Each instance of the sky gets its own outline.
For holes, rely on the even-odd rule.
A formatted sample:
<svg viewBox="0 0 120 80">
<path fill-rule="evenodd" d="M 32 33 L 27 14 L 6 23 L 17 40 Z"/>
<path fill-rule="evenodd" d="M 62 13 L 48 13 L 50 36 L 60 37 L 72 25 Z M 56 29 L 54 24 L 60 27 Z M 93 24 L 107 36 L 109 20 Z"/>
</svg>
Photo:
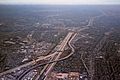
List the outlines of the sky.
<svg viewBox="0 0 120 80">
<path fill-rule="evenodd" d="M 72 5 L 77 4 L 120 4 L 120 0 L 0 0 L 0 4 L 69 4 L 71 5 L 74 4 Z"/>
</svg>

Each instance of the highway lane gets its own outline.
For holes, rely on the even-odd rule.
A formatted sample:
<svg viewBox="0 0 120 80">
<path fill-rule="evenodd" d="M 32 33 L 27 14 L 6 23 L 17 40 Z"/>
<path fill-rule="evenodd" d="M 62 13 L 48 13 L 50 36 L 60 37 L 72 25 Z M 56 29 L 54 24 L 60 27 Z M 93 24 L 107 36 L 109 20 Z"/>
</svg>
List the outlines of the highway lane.
<svg viewBox="0 0 120 80">
<path fill-rule="evenodd" d="M 71 34 L 69 33 L 67 37 L 65 39 L 62 44 L 63 47 L 61 47 L 61 51 L 63 51 L 68 42 L 72 35 L 72 32 Z M 49 66 L 49 67 L 45 74 L 46 75 L 50 72 L 57 62 L 53 63 Z M 58 52 L 60 53 L 56 56 L 55 60 L 58 60 L 59 59 L 63 52 Z"/>
<path fill-rule="evenodd" d="M 44 80 L 47 78 L 47 76 L 53 68 L 57 62 L 51 64 L 46 71 L 44 75 L 46 76 Z M 67 41 L 66 41 L 66 45 L 67 43 L 70 45 L 71 48 L 72 46 L 70 45 L 70 42 L 76 35 L 74 34 L 71 40 L 69 41 L 69 39 L 67 39 Z M 58 56 L 55 58 L 55 60 L 58 60 L 63 53 L 63 52 L 59 52 Z M 63 46 L 62 50 L 65 48 L 65 45 Z M 72 48 L 73 51 L 75 50 Z M 68 41 L 69 41 L 69 44 Z M 72 36 L 72 35 L 71 36 Z M 70 37 L 69 37 L 70 38 Z"/>
<path fill-rule="evenodd" d="M 97 18 L 104 17 L 102 16 L 107 16 L 107 14 L 103 11 L 100 12 L 103 14 L 96 16 L 95 16 L 91 18 L 90 19 L 87 25 L 85 26 L 89 26 L 87 27 L 92 26 L 93 26 L 94 20 Z"/>
</svg>

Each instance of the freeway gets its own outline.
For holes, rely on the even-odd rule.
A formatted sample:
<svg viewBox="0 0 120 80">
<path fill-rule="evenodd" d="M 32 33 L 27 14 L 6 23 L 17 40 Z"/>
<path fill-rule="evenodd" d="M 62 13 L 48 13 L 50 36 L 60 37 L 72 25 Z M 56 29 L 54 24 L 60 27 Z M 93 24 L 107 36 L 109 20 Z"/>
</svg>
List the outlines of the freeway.
<svg viewBox="0 0 120 80">
<path fill-rule="evenodd" d="M 63 52 L 65 47 L 70 39 L 74 33 L 75 32 L 69 32 L 68 34 L 62 42 L 60 46 L 59 47 L 58 51 L 54 53 L 57 53 L 59 55 L 56 56 L 55 54 L 54 58 L 53 56 L 50 61 L 55 61 L 59 59 Z M 47 73 L 46 71 L 47 74 L 53 67 L 57 62 L 54 63 L 50 64 L 47 64 L 36 78 L 35 80 L 38 80 L 43 73 L 46 73 L 45 72 L 46 70 L 47 68 L 49 68 Z M 59 51 L 61 52 L 58 52 Z"/>
<path fill-rule="evenodd" d="M 71 44 L 72 40 L 76 37 L 77 33 L 75 33 L 70 40 L 69 39 L 68 45 L 71 49 L 72 50 L 70 54 L 56 61 L 51 61 L 55 58 L 51 57 L 53 58 L 49 61 L 51 62 L 55 62 L 62 61 L 66 59 L 67 59 L 73 55 L 75 51 L 73 45 Z M 45 78 L 44 77 L 44 73 L 47 68 L 49 65 L 48 63 L 47 65 L 44 65 L 46 66 L 42 69 L 43 70 L 39 72 L 34 76 L 33 80 L 37 80 Z"/>
<path fill-rule="evenodd" d="M 73 33 L 69 33 L 62 43 L 61 46 L 60 50 L 63 51 L 64 51 L 64 49 L 71 37 Z M 50 72 L 57 62 L 50 64 L 47 68 L 46 72 L 44 72 L 45 74 L 43 75 L 47 76 Z M 63 53 L 64 52 L 59 52 L 57 56 L 56 56 L 54 60 L 58 60 Z"/>
<path fill-rule="evenodd" d="M 69 32 L 68 35 L 65 38 L 60 45 L 58 49 L 59 50 L 50 55 L 50 57 L 54 57 L 55 59 L 52 58 L 54 60 L 54 62 L 58 60 L 62 53 L 63 53 L 64 49 L 68 42 L 71 38 L 73 36 L 74 32 Z M 40 64 L 30 68 L 18 77 L 18 80 L 21 80 L 24 75 L 26 75 L 30 70 L 33 70 L 35 68 L 39 67 L 40 66 L 45 64 L 47 64 L 47 63 Z M 48 64 L 52 62 L 48 62 Z M 58 51 L 60 51 L 59 53 Z M 57 53 L 57 56 L 56 56 Z M 51 55 L 53 55 L 51 56 Z M 56 56 L 56 57 L 55 56 Z M 56 58 L 57 58 L 57 59 Z"/>
<path fill-rule="evenodd" d="M 102 14 L 97 16 L 91 17 L 87 25 L 85 26 L 89 26 L 87 27 L 92 26 L 93 26 L 94 20 L 101 17 L 106 16 L 108 15 L 103 11 L 101 11 Z"/>
<path fill-rule="evenodd" d="M 64 50 L 66 44 L 67 45 L 67 42 L 70 47 L 72 48 L 72 53 L 70 54 L 70 55 L 64 58 L 66 58 L 72 55 L 71 54 L 73 54 L 74 53 L 74 48 L 70 44 L 71 41 L 72 41 L 72 39 L 76 36 L 76 33 L 74 35 L 73 34 L 69 36 L 72 36 L 72 38 L 68 36 L 68 37 L 66 37 L 66 40 L 64 40 L 65 42 L 63 42 L 63 48 L 61 48 L 62 51 Z M 47 76 L 50 72 L 52 70 L 56 63 L 58 62 L 56 62 L 49 65 L 47 65 L 47 67 L 45 65 L 44 72 L 40 74 L 39 77 L 37 77 L 38 79 L 35 80 L 38 80 L 40 78 L 41 74 L 43 74 L 43 76 L 45 76 L 45 79 L 44 80 L 47 78 Z M 59 52 L 57 56 L 55 56 L 54 60 L 56 61 L 57 60 L 60 58 L 61 55 L 63 54 L 63 52 Z M 69 35 L 69 34 L 68 34 Z M 73 36 L 72 36 L 73 35 Z M 71 39 L 70 38 L 71 38 Z M 44 74 L 43 74 L 44 73 Z"/>
</svg>

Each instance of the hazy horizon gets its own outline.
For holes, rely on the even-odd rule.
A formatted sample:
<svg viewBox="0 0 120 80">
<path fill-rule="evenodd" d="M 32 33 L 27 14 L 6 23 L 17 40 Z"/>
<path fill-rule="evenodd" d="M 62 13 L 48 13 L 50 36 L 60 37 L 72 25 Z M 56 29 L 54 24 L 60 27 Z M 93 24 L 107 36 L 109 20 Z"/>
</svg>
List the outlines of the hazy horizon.
<svg viewBox="0 0 120 80">
<path fill-rule="evenodd" d="M 120 4 L 120 1 L 118 0 L 0 0 L 0 4 L 31 4 L 35 5 L 33 4 L 47 5 L 109 5 L 114 4 L 112 5 Z"/>
</svg>

